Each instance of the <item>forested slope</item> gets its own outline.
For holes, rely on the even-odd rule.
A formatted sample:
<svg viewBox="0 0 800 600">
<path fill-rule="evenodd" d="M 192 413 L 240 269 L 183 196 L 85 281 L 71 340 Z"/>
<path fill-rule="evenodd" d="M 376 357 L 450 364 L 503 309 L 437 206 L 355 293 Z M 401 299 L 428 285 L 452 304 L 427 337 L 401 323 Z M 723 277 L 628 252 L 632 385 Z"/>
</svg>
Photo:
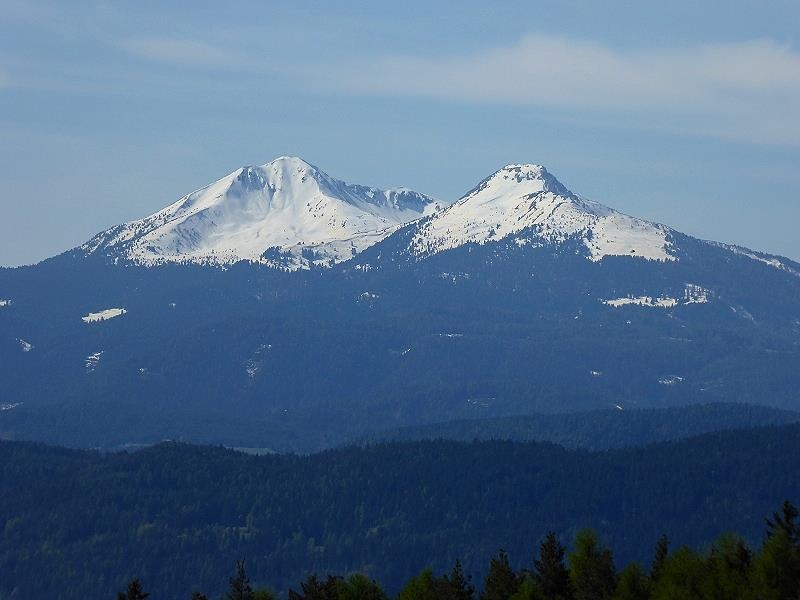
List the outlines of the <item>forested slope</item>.
<svg viewBox="0 0 800 600">
<path fill-rule="evenodd" d="M 615 550 L 618 564 L 651 558 L 653 542 L 664 532 L 675 543 L 701 548 L 724 531 L 738 531 L 753 544 L 761 540 L 766 516 L 786 498 L 796 503 L 800 492 L 800 425 L 713 434 L 639 449 L 602 452 L 569 451 L 551 444 L 499 442 L 417 442 L 343 448 L 309 456 L 280 455 L 256 457 L 217 447 L 163 444 L 132 454 L 102 454 L 11 442 L 0 443 L 0 594 L 19 588 L 20 597 L 102 599 L 139 575 L 164 597 L 178 597 L 197 587 L 214 594 L 222 589 L 235 559 L 245 557 L 254 581 L 285 590 L 311 572 L 364 572 L 394 590 L 427 565 L 441 572 L 461 558 L 467 572 L 481 578 L 487 557 L 505 547 L 515 566 L 528 565 L 544 534 L 551 529 L 567 541 L 582 527 L 592 527 Z"/>
</svg>

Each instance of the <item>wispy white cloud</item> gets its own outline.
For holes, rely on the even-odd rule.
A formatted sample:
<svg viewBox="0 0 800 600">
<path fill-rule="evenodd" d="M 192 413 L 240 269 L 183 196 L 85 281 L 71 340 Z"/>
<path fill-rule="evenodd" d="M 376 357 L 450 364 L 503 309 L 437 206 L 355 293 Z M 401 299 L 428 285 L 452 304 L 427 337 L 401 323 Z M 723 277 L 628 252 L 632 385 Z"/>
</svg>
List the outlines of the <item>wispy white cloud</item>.
<svg viewBox="0 0 800 600">
<path fill-rule="evenodd" d="M 590 41 L 536 34 L 527 36 L 513 45 L 493 47 L 470 55 L 443 57 L 387 56 L 324 67 L 319 74 L 325 88 L 360 93 L 427 97 L 453 101 L 529 106 L 559 110 L 591 117 L 633 121 L 643 125 L 761 143 L 800 144 L 800 55 L 792 47 L 765 40 L 710 44 L 687 49 L 619 50 Z"/>
<path fill-rule="evenodd" d="M 188 67 L 211 68 L 228 68 L 240 66 L 244 63 L 242 56 L 235 52 L 200 40 L 184 38 L 156 37 L 126 38 L 119 42 L 119 46 L 132 54 L 149 60 Z"/>
</svg>

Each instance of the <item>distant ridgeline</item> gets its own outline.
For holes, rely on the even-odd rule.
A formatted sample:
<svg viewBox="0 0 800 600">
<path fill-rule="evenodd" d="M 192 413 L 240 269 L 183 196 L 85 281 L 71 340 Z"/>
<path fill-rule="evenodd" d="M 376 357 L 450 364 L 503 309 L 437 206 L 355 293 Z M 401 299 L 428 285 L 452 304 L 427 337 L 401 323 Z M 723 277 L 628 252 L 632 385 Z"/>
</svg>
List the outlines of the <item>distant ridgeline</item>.
<svg viewBox="0 0 800 600">
<path fill-rule="evenodd" d="M 660 409 L 618 409 L 560 414 L 519 415 L 489 419 L 466 419 L 379 432 L 363 439 L 363 443 L 443 439 L 461 441 L 485 440 L 548 441 L 570 448 L 598 450 L 639 446 L 657 442 L 677 440 L 706 433 L 771 425 L 781 425 L 800 422 L 800 412 L 790 411 L 755 405 L 718 403 Z"/>
<path fill-rule="evenodd" d="M 392 593 L 413 586 L 402 598 L 447 598 L 461 575 L 451 570 L 456 559 L 476 583 L 484 581 L 491 556 L 497 557 L 489 573 L 507 570 L 497 552 L 501 547 L 509 553 L 508 568 L 518 575 L 540 560 L 540 544 L 550 530 L 562 542 L 574 541 L 567 562 L 577 599 L 596 597 L 577 593 L 590 581 L 634 588 L 623 598 L 642 598 L 640 587 L 649 588 L 654 543 L 665 533 L 673 551 L 660 569 L 665 582 L 652 583 L 653 598 L 724 598 L 728 586 L 796 586 L 797 542 L 795 525 L 764 543 L 765 519 L 788 499 L 796 505 L 800 496 L 800 424 L 702 435 L 682 441 L 593 453 L 540 443 L 423 441 L 347 447 L 307 456 L 287 455 L 253 456 L 217 447 L 162 444 L 134 453 L 106 454 L 14 442 L 0 442 L 0 597 L 98 600 L 110 597 L 137 576 L 159 597 L 180 598 L 198 590 L 215 597 L 224 592 L 234 562 L 244 558 L 252 581 L 285 592 L 293 587 L 302 598 L 363 596 L 313 596 L 298 585 L 341 586 L 326 579 L 327 573 L 363 573 L 367 578 L 346 585 L 368 585 L 373 578 Z M 537 578 L 518 580 L 506 572 L 506 584 L 521 585 L 531 599 Z M 595 530 L 597 537 L 578 533 L 586 527 Z M 719 537 L 733 530 L 743 538 Z M 783 523 L 795 519 L 784 510 Z M 634 560 L 645 570 L 627 566 Z M 307 577 L 318 572 L 316 583 Z"/>
</svg>

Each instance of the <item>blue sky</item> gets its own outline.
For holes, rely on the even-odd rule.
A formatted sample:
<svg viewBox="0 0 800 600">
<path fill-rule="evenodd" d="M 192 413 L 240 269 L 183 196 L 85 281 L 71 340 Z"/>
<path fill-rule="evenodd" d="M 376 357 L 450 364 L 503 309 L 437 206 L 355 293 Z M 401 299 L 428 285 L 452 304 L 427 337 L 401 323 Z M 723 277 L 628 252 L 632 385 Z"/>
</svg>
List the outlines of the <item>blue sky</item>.
<svg viewBox="0 0 800 600">
<path fill-rule="evenodd" d="M 691 2 L 376 2 L 304 3 L 190 2 L 74 2 L 0 1 L 0 265 L 34 263 L 76 245 L 115 223 L 142 217 L 245 164 L 262 164 L 284 153 L 302 156 L 337 178 L 378 186 L 405 185 L 445 199 L 455 199 L 503 163 L 541 162 L 573 191 L 634 215 L 662 222 L 699 237 L 734 242 L 800 259 L 800 6 L 796 1 L 703 3 Z"/>
</svg>

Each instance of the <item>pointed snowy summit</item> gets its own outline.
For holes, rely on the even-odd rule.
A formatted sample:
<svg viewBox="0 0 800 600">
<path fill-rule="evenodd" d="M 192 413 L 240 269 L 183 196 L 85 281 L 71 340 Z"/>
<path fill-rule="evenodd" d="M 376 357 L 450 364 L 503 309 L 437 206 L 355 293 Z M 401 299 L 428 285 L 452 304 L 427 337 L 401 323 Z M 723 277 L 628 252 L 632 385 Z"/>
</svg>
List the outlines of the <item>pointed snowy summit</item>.
<svg viewBox="0 0 800 600">
<path fill-rule="evenodd" d="M 489 176 L 454 204 L 415 224 L 410 246 L 411 253 L 421 258 L 470 243 L 483 244 L 512 236 L 518 245 L 540 246 L 561 244 L 569 240 L 576 240 L 584 246 L 589 260 L 598 261 L 607 256 L 635 256 L 653 260 L 675 260 L 671 238 L 671 231 L 668 227 L 632 217 L 573 194 L 540 164 L 517 164 L 506 166 Z"/>
<path fill-rule="evenodd" d="M 386 237 L 399 227 L 435 211 L 442 205 L 432 198 L 405 188 L 383 189 L 349 184 L 331 177 L 313 165 L 299 158 L 283 156 L 264 165 L 243 167 L 215 182 L 182 198 L 164 209 L 143 219 L 119 225 L 99 234 L 80 248 L 87 254 L 102 254 L 113 259 L 148 265 L 170 262 L 194 262 L 224 264 L 245 260 L 295 268 L 306 267 L 313 263 L 327 265 L 345 260 Z"/>
</svg>

